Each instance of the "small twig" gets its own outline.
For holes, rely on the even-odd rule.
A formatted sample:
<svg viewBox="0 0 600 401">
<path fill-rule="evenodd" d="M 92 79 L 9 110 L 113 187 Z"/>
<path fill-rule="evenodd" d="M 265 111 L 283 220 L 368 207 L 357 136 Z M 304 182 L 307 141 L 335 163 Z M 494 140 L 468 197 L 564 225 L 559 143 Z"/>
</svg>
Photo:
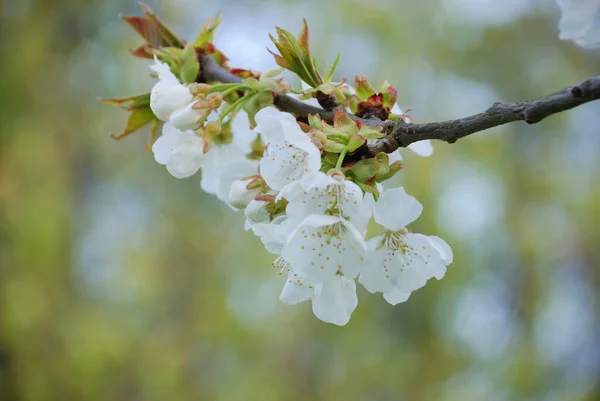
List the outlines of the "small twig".
<svg viewBox="0 0 600 401">
<path fill-rule="evenodd" d="M 362 147 L 347 158 L 353 160 L 372 157 L 381 152 L 390 153 L 397 149 L 422 140 L 434 139 L 452 143 L 471 134 L 516 121 L 524 121 L 530 124 L 534 124 L 554 114 L 577 107 L 588 102 L 600 99 L 600 75 L 585 80 L 573 86 L 540 98 L 516 103 L 496 103 L 484 112 L 456 120 L 419 124 L 408 124 L 401 120 L 393 122 L 371 118 L 367 119 L 357 117 L 340 107 L 335 107 L 331 110 L 327 110 L 307 104 L 296 98 L 281 94 L 275 94 L 274 105 L 282 111 L 292 113 L 300 117 L 306 117 L 310 114 L 319 114 L 324 121 L 332 122 L 335 110 L 342 110 L 352 119 L 368 126 L 384 126 L 384 130 L 388 135 L 374 143 Z M 204 55 L 199 57 L 203 72 L 199 76 L 204 82 L 217 81 L 225 83 L 236 83 L 242 80 L 217 64 L 212 57 Z"/>
</svg>

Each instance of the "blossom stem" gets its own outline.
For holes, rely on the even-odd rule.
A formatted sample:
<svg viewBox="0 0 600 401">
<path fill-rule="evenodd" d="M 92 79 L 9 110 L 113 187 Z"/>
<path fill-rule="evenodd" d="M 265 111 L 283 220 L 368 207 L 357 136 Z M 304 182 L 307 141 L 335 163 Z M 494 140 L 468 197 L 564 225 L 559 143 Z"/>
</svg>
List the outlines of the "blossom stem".
<svg viewBox="0 0 600 401">
<path fill-rule="evenodd" d="M 255 95 L 252 93 L 245 95 L 233 103 L 224 110 L 223 111 L 219 117 L 219 122 L 222 122 L 225 117 L 235 111 L 243 105 L 243 103 L 247 101 L 249 97 Z"/>
<path fill-rule="evenodd" d="M 340 154 L 337 161 L 335 169 L 341 169 L 343 161 L 348 151 L 348 148 L 344 148 Z"/>
</svg>

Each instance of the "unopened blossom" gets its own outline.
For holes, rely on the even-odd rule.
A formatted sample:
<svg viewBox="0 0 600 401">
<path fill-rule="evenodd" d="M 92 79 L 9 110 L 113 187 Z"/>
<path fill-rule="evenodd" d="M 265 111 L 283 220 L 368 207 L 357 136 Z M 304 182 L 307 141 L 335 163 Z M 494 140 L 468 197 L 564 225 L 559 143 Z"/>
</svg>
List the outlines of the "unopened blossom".
<svg viewBox="0 0 600 401">
<path fill-rule="evenodd" d="M 269 223 L 271 220 L 271 215 L 268 208 L 269 202 L 262 200 L 252 199 L 245 208 L 244 211 L 246 219 L 245 221 L 244 228 L 247 231 L 251 229 L 253 225 L 261 223 Z"/>
<path fill-rule="evenodd" d="M 157 118 L 164 121 L 168 121 L 172 113 L 189 105 L 194 100 L 189 88 L 181 83 L 178 79 L 170 70 L 168 64 L 160 62 L 155 56 L 155 64 L 149 67 L 158 74 L 159 80 L 154 86 L 151 91 L 150 98 L 150 107 Z"/>
<path fill-rule="evenodd" d="M 354 183 L 346 179 L 341 174 L 329 175 L 322 172 L 315 172 L 306 175 L 301 180 L 286 186 L 279 195 L 290 201 L 285 211 L 289 216 L 299 222 L 311 214 L 340 216 L 350 222 L 361 232 L 365 232 L 371 212 L 364 200 L 363 191 Z"/>
<path fill-rule="evenodd" d="M 294 230 L 289 236 L 281 251 L 281 255 L 293 268 L 296 273 L 303 277 L 304 281 L 311 285 L 325 281 L 333 276 L 340 275 L 349 278 L 355 278 L 363 268 L 366 254 L 366 245 L 364 241 L 364 236 L 360 231 L 344 218 L 339 216 L 317 215 L 310 215 L 297 225 Z"/>
<path fill-rule="evenodd" d="M 182 131 L 175 128 L 171 123 L 168 122 L 163 125 L 162 134 L 155 142 L 152 147 L 155 159 L 160 164 L 165 165 L 168 171 L 176 178 L 185 178 L 193 175 L 199 170 L 203 163 L 204 159 L 204 152 L 203 154 L 204 143 L 202 139 L 197 136 L 191 131 Z"/>
<path fill-rule="evenodd" d="M 556 0 L 561 10 L 561 17 L 559 23 L 560 34 L 559 35 L 560 39 L 573 41 L 580 46 L 588 48 L 595 48 L 600 47 L 600 0 Z"/>
<path fill-rule="evenodd" d="M 319 171 L 321 164 L 321 154 L 319 150 L 312 142 L 308 135 L 304 133 L 293 117 L 287 113 L 281 112 L 269 107 L 262 110 L 256 115 L 257 126 L 254 131 L 259 133 L 267 145 L 266 153 L 260 162 L 260 173 L 269 187 L 275 190 L 281 190 L 285 185 L 298 180 L 309 173 Z"/>
<path fill-rule="evenodd" d="M 173 112 L 170 116 L 170 120 L 173 125 L 179 129 L 184 130 L 195 130 L 204 124 L 212 112 L 213 113 L 220 105 L 223 97 L 219 94 L 213 94 L 205 98 L 201 96 L 191 103 L 184 107 Z"/>
<path fill-rule="evenodd" d="M 230 186 L 230 190 L 228 199 L 228 203 L 232 206 L 236 208 L 241 209 L 245 208 L 252 200 L 262 192 L 262 187 L 257 187 L 250 189 L 247 188 L 254 181 L 254 177 L 245 178 L 247 177 L 234 181 Z"/>
<path fill-rule="evenodd" d="M 286 304 L 291 305 L 310 300 L 312 305 L 312 310 L 316 317 L 325 322 L 332 323 L 341 326 L 347 324 L 358 303 L 358 299 L 356 293 L 356 284 L 354 279 L 339 275 L 335 275 L 322 282 L 312 285 L 305 284 L 301 278 L 290 268 L 288 268 L 288 275 L 283 289 L 280 295 L 280 300 Z"/>
<path fill-rule="evenodd" d="M 430 278 L 434 277 L 440 280 L 446 272 L 446 266 L 452 262 L 452 252 L 448 244 L 438 237 L 411 233 L 406 227 L 420 216 L 423 208 L 421 204 L 414 198 L 406 193 L 403 188 L 385 190 L 373 207 L 373 216 L 375 221 L 385 229 L 384 234 L 368 241 L 368 256 L 366 266 L 361 273 L 359 281 L 369 292 L 382 292 L 386 300 L 393 305 L 407 300 L 411 292 L 423 287 Z"/>
</svg>

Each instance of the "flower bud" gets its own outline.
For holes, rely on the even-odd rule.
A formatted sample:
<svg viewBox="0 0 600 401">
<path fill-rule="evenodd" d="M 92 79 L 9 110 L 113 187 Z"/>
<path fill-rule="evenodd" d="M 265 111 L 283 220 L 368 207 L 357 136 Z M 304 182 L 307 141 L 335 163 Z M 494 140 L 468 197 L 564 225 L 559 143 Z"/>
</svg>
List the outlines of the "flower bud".
<svg viewBox="0 0 600 401">
<path fill-rule="evenodd" d="M 194 106 L 202 100 L 199 100 L 173 112 L 170 117 L 170 121 L 177 129 L 184 130 L 194 130 L 203 124 L 206 119 L 212 110 L 208 109 L 199 109 Z"/>
<path fill-rule="evenodd" d="M 233 182 L 230 188 L 229 197 L 229 204 L 236 208 L 242 209 L 246 207 L 254 198 L 262 192 L 262 190 L 260 187 L 252 189 L 248 189 L 247 186 L 252 180 L 246 179 L 244 180 L 238 180 Z"/>
<path fill-rule="evenodd" d="M 152 89 L 150 97 L 150 106 L 153 112 L 159 120 L 168 121 L 173 112 L 188 105 L 193 101 L 193 97 L 188 88 L 180 83 L 164 80 L 160 80 Z"/>
<path fill-rule="evenodd" d="M 246 222 L 245 227 L 246 231 L 250 230 L 253 224 L 270 222 L 271 218 L 270 213 L 268 209 L 269 202 L 264 201 L 260 200 L 251 200 L 247 205 L 245 209 Z"/>
<path fill-rule="evenodd" d="M 171 114 L 175 111 L 186 106 L 194 100 L 189 88 L 181 83 L 170 70 L 168 64 L 160 62 L 155 55 L 155 64 L 149 67 L 158 74 L 159 80 L 154 86 L 151 92 L 150 99 L 150 107 L 157 118 L 164 121 L 168 121 Z"/>
</svg>

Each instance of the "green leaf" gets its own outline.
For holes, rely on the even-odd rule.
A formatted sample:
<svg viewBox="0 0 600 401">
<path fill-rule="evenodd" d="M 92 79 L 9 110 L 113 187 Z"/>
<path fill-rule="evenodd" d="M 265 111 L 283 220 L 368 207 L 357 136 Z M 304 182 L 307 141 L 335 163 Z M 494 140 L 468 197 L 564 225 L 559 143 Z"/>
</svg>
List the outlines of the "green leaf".
<svg viewBox="0 0 600 401">
<path fill-rule="evenodd" d="M 124 129 L 121 133 L 117 134 L 110 134 L 115 139 L 121 139 L 127 136 L 143 127 L 148 124 L 157 120 L 151 109 L 149 108 L 142 108 L 134 110 L 130 115 L 127 121 Z"/>
<path fill-rule="evenodd" d="M 195 81 L 200 69 L 200 65 L 198 61 L 194 58 L 190 58 L 181 66 L 180 77 L 183 83 L 191 83 L 195 82 Z"/>
<path fill-rule="evenodd" d="M 210 18 L 205 22 L 200 31 L 194 42 L 194 46 L 200 46 L 206 43 L 212 43 L 214 40 L 214 36 L 218 27 L 222 21 L 222 17 L 220 12 L 214 18 Z"/>
<path fill-rule="evenodd" d="M 126 110 L 133 110 L 141 108 L 149 107 L 150 103 L 150 92 L 142 94 L 126 97 L 119 98 L 105 99 L 99 99 L 104 103 L 112 104 L 118 107 L 122 108 Z"/>
</svg>

